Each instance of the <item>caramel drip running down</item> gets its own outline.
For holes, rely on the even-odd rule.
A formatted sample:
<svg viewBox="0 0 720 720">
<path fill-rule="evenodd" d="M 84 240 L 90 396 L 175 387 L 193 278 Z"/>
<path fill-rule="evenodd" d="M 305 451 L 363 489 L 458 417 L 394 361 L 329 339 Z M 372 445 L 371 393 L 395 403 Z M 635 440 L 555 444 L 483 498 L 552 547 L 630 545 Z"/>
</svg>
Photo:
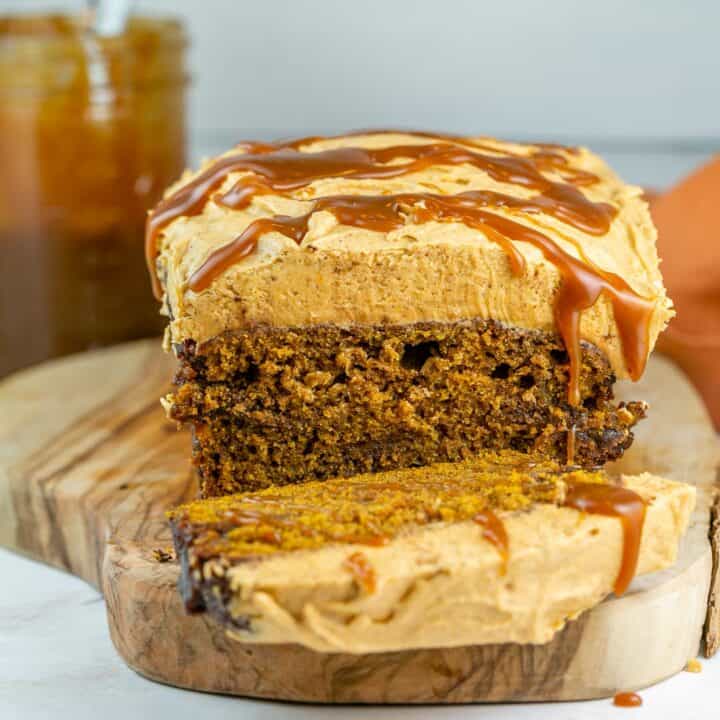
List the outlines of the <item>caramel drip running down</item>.
<svg viewBox="0 0 720 720">
<path fill-rule="evenodd" d="M 572 425 L 567 431 L 566 463 L 568 467 L 574 466 L 576 449 L 576 426 Z"/>
<path fill-rule="evenodd" d="M 612 304 L 629 375 L 637 380 L 643 372 L 648 352 L 648 331 L 653 304 L 636 294 L 623 279 L 571 255 L 543 233 L 488 210 L 500 209 L 521 215 L 545 214 L 594 236 L 606 235 L 617 211 L 611 204 L 591 202 L 578 188 L 598 181 L 593 174 L 571 168 L 565 155 L 549 146 L 540 146 L 528 156 L 506 152 L 500 156 L 499 150 L 466 140 L 415 133 L 434 142 L 369 149 L 350 147 L 314 152 L 300 152 L 297 148 L 321 138 L 305 138 L 282 144 L 243 143 L 241 153 L 223 157 L 159 204 L 147 220 L 146 257 L 156 296 L 160 299 L 161 289 L 156 270 L 158 233 L 177 217 L 200 214 L 209 198 L 225 207 L 237 209 L 248 206 L 257 195 L 290 193 L 323 178 L 368 179 L 396 178 L 434 166 L 472 165 L 498 182 L 536 191 L 529 199 L 491 191 L 470 191 L 452 195 L 410 193 L 382 196 L 329 196 L 316 199 L 307 214 L 296 217 L 278 216 L 255 220 L 235 241 L 213 252 L 189 280 L 189 288 L 197 293 L 207 288 L 218 275 L 255 251 L 259 237 L 268 232 L 278 232 L 301 244 L 313 212 L 330 211 L 341 224 L 382 232 L 394 231 L 409 222 L 445 221 L 463 223 L 482 232 L 506 251 L 514 274 L 522 275 L 526 263 L 514 243 L 521 240 L 535 246 L 559 271 L 563 280 L 555 302 L 555 320 L 570 358 L 569 403 L 576 405 L 580 403 L 580 315 L 605 295 Z M 245 173 L 224 195 L 215 193 L 230 173 Z M 550 180 L 542 171 L 554 173 L 563 180 Z"/>
<path fill-rule="evenodd" d="M 613 699 L 613 705 L 620 707 L 638 707 L 642 705 L 642 697 L 636 693 L 630 692 L 622 692 L 615 695 Z"/>
<path fill-rule="evenodd" d="M 509 541 L 505 527 L 501 519 L 492 511 L 486 510 L 478 513 L 473 517 L 473 521 L 482 527 L 482 537 L 495 546 L 501 558 L 501 570 L 500 574 L 504 576 L 507 571 L 507 565 L 509 557 Z"/>
<path fill-rule="evenodd" d="M 346 558 L 343 564 L 346 569 L 351 573 L 358 584 L 368 594 L 373 594 L 376 588 L 377 580 L 375 571 L 364 553 L 360 552 L 355 552 Z"/>
<path fill-rule="evenodd" d="M 622 524 L 623 538 L 623 550 L 620 569 L 614 585 L 614 591 L 617 597 L 625 593 L 636 572 L 646 508 L 645 501 L 636 493 L 622 486 L 588 483 L 571 483 L 568 488 L 565 505 L 581 512 L 619 518 Z"/>
</svg>

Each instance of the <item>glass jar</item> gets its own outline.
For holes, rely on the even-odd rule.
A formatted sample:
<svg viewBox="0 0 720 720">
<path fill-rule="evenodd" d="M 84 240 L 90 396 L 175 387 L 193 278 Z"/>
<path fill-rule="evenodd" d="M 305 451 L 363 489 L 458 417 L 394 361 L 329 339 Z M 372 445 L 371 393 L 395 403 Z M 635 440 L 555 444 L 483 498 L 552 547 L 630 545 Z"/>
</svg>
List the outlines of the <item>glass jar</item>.
<svg viewBox="0 0 720 720">
<path fill-rule="evenodd" d="M 122 35 L 101 38 L 84 26 L 80 18 L 56 15 L 0 16 L 0 377 L 18 368 L 55 356 L 159 333 L 162 325 L 149 285 L 143 257 L 143 236 L 146 213 L 185 166 L 185 32 L 177 20 L 132 17 Z"/>
</svg>

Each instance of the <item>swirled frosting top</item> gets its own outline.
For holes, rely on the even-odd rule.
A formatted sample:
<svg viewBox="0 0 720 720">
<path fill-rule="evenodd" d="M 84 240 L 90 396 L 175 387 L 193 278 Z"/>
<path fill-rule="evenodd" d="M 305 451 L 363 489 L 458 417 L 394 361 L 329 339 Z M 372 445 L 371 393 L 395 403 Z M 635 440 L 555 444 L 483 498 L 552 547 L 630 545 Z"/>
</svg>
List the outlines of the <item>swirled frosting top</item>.
<svg viewBox="0 0 720 720">
<path fill-rule="evenodd" d="M 338 137 L 306 138 L 283 143 L 243 143 L 193 173 L 186 173 L 149 216 L 146 251 L 155 289 L 171 319 L 168 338 L 173 343 L 190 338 L 201 343 L 222 332 L 262 323 L 284 327 L 324 323 L 405 323 L 426 320 L 447 321 L 480 317 L 522 328 L 556 330 L 562 335 L 573 367 L 578 368 L 581 338 L 603 349 L 619 377 L 640 377 L 653 343 L 673 313 L 660 275 L 655 230 L 640 188 L 623 184 L 601 159 L 586 149 L 421 133 L 372 131 Z M 570 399 L 578 379 L 571 373 Z"/>
</svg>

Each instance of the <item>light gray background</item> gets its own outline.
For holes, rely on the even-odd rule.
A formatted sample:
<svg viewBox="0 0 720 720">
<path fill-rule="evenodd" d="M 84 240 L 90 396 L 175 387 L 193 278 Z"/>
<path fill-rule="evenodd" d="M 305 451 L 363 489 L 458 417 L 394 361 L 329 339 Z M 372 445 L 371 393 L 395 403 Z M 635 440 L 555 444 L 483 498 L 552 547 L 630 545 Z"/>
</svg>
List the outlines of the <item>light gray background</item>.
<svg viewBox="0 0 720 720">
<path fill-rule="evenodd" d="M 136 11 L 177 14 L 186 19 L 191 37 L 190 64 L 193 76 L 190 105 L 192 158 L 196 159 L 247 137 L 264 138 L 374 126 L 399 126 L 584 143 L 603 153 L 631 181 L 665 187 L 720 146 L 720 0 L 173 0 L 134 0 Z M 79 0 L 0 0 L 0 11 L 12 9 L 80 8 Z"/>
</svg>

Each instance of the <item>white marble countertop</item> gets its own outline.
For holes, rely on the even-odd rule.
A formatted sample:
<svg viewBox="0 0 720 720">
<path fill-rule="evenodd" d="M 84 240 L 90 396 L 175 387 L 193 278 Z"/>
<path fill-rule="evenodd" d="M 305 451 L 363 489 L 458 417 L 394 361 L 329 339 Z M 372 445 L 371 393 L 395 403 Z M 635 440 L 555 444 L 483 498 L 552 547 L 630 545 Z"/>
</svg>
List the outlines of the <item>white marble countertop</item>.
<svg viewBox="0 0 720 720">
<path fill-rule="evenodd" d="M 113 648 L 106 626 L 104 603 L 97 592 L 78 579 L 0 549 L 0 720 L 64 719 L 121 720 L 149 718 L 183 720 L 238 718 L 245 720 L 365 719 L 382 720 L 474 720 L 595 720 L 626 717 L 641 720 L 709 720 L 717 715 L 720 681 L 720 657 L 702 663 L 701 674 L 683 673 L 641 693 L 645 705 L 636 709 L 614 708 L 610 700 L 578 703 L 439 707 L 328 707 L 257 701 L 184 691 L 145 680 L 126 667 Z"/>
</svg>

